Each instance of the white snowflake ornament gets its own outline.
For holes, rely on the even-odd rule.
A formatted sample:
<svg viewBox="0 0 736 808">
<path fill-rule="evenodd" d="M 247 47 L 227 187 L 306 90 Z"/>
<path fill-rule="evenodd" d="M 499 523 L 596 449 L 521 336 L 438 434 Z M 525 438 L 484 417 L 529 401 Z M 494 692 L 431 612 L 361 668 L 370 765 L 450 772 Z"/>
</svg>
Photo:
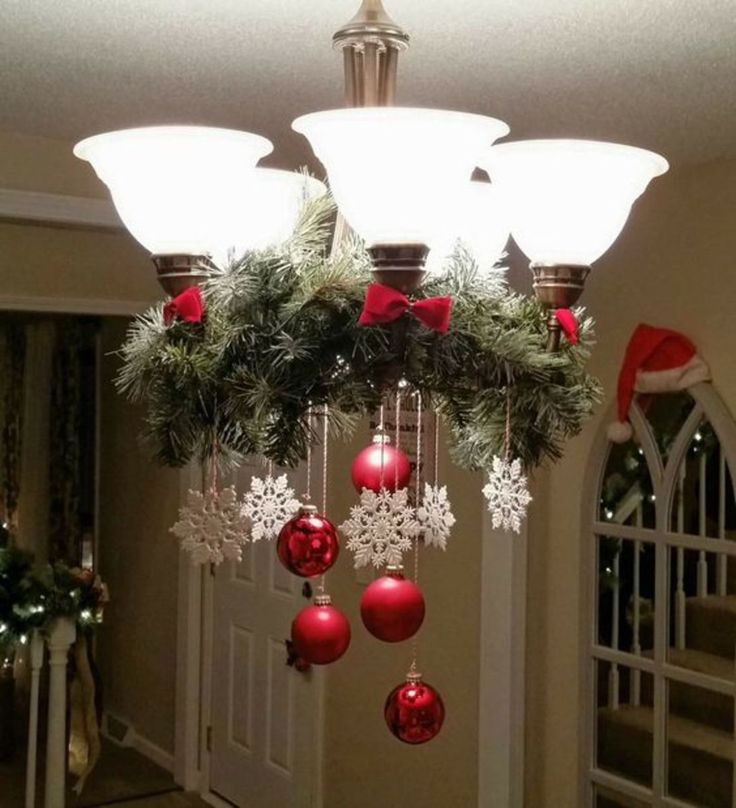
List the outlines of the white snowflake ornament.
<svg viewBox="0 0 736 808">
<path fill-rule="evenodd" d="M 414 508 L 409 504 L 407 488 L 392 492 L 382 489 L 377 493 L 363 487 L 359 504 L 351 508 L 350 518 L 339 527 L 348 537 L 347 547 L 354 553 L 354 566 L 358 568 L 371 564 L 375 567 L 400 564 L 403 552 L 409 550 L 413 539 L 419 533 L 419 525 L 416 520 Z"/>
<path fill-rule="evenodd" d="M 488 509 L 492 516 L 492 525 L 494 529 L 501 527 L 506 531 L 513 530 L 516 534 L 520 532 L 522 522 L 526 517 L 527 506 L 533 500 L 528 490 L 526 476 L 522 473 L 521 462 L 518 458 L 510 462 L 494 456 L 492 470 L 489 474 L 489 481 L 483 489 L 484 494 L 488 501 Z"/>
<path fill-rule="evenodd" d="M 186 504 L 179 510 L 179 520 L 170 529 L 181 541 L 181 548 L 190 554 L 192 563 L 196 565 L 208 563 L 220 564 L 226 559 L 241 561 L 243 548 L 249 539 L 250 522 L 244 514 L 235 489 L 231 486 L 219 492 L 212 489 L 205 494 L 192 490 L 188 492 Z"/>
<path fill-rule="evenodd" d="M 421 504 L 416 513 L 417 519 L 423 534 L 425 546 L 432 546 L 446 551 L 447 541 L 450 536 L 452 528 L 456 520 L 451 510 L 451 506 L 448 498 L 446 486 L 437 486 L 425 483 L 424 493 Z"/>
<path fill-rule="evenodd" d="M 288 485 L 288 479 L 286 474 L 275 478 L 268 474 L 265 478 L 252 477 L 250 489 L 243 497 L 243 512 L 249 519 L 252 525 L 252 538 L 254 542 L 263 539 L 271 540 L 277 537 L 283 525 L 295 515 L 300 506 L 300 502 L 294 496 L 294 491 Z"/>
</svg>

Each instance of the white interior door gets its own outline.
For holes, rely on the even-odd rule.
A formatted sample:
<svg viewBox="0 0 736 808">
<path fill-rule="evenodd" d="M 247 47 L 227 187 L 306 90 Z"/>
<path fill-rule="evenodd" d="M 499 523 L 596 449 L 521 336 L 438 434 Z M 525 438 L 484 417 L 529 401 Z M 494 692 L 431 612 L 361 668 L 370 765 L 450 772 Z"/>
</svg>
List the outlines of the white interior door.
<svg viewBox="0 0 736 808">
<path fill-rule="evenodd" d="M 318 783 L 320 721 L 319 672 L 314 670 L 302 673 L 287 665 L 285 643 L 293 617 L 308 602 L 301 593 L 304 581 L 290 574 L 279 563 L 273 542 L 260 541 L 249 545 L 240 564 L 224 563 L 216 572 L 213 593 L 210 789 L 214 793 L 243 808 L 304 807 L 318 805 Z M 238 473 L 236 486 L 241 492 L 247 488 L 252 474 L 263 474 L 262 468 L 245 468 Z M 302 489 L 297 474 L 290 474 L 291 484 L 299 494 Z"/>
</svg>

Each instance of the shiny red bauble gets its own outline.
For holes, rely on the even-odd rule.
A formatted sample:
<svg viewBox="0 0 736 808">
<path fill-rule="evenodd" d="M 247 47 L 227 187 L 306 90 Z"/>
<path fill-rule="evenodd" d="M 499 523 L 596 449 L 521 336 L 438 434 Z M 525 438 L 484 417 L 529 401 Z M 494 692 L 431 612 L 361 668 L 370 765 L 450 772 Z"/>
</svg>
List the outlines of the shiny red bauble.
<svg viewBox="0 0 736 808">
<path fill-rule="evenodd" d="M 377 434 L 374 438 L 372 444 L 359 452 L 352 464 L 351 473 L 353 484 L 359 493 L 365 488 L 378 493 L 382 487 L 389 491 L 393 491 L 404 488 L 408 485 L 411 475 L 411 467 L 409 459 L 405 453 L 390 444 L 390 439 L 384 434 Z"/>
<path fill-rule="evenodd" d="M 312 664 L 321 665 L 328 664 L 337 660 L 344 654 L 350 644 L 351 632 L 349 622 L 343 613 L 332 605 L 329 595 L 316 595 L 314 604 L 304 608 L 295 618 L 292 624 L 291 635 L 294 649 L 300 658 Z"/>
<path fill-rule="evenodd" d="M 405 683 L 398 686 L 390 693 L 386 701 L 384 710 L 385 720 L 392 734 L 403 742 L 410 744 L 421 744 L 432 740 L 439 732 L 443 724 L 445 713 L 443 702 L 438 692 L 431 686 L 423 682 L 420 674 L 410 672 Z"/>
<path fill-rule="evenodd" d="M 339 552 L 339 543 L 336 529 L 331 522 L 317 512 L 315 506 L 302 506 L 298 514 L 284 525 L 279 534 L 277 542 L 277 553 L 281 562 L 290 572 L 302 577 L 314 577 L 322 574 L 332 567 L 336 560 Z"/>
<path fill-rule="evenodd" d="M 425 615 L 425 602 L 421 591 L 417 585 L 403 576 L 400 567 L 389 567 L 386 574 L 372 582 L 364 591 L 360 605 L 361 615 L 364 625 L 372 635 L 385 642 L 399 642 L 410 638 L 419 630 Z"/>
</svg>

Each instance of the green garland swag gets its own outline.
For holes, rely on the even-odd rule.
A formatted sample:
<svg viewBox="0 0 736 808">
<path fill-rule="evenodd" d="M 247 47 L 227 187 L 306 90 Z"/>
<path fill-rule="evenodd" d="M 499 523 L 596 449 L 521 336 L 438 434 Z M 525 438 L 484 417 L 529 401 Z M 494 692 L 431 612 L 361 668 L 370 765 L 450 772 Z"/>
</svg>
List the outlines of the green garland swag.
<svg viewBox="0 0 736 808">
<path fill-rule="evenodd" d="M 557 354 L 545 352 L 547 314 L 537 301 L 509 291 L 501 268 L 483 272 L 460 246 L 441 273 L 430 276 L 417 293 L 418 298 L 450 294 L 454 300 L 450 330 L 444 336 L 426 328 L 409 315 L 385 327 L 359 327 L 357 322 L 370 278 L 370 262 L 361 245 L 352 241 L 328 256 L 334 210 L 331 200 L 323 199 L 306 204 L 293 237 L 278 249 L 246 254 L 207 282 L 202 290 L 206 313 L 202 323 L 175 322 L 166 328 L 161 303 L 133 321 L 122 349 L 123 364 L 117 384 L 133 401 L 147 401 L 146 432 L 164 465 L 181 466 L 195 458 L 204 463 L 213 453 L 237 461 L 245 455 L 262 455 L 280 465 L 294 466 L 304 459 L 311 439 L 308 412 L 327 403 L 332 434 L 349 431 L 358 417 L 374 411 L 400 378 L 422 393 L 426 406 L 437 408 L 448 427 L 455 462 L 468 469 L 485 469 L 505 448 L 507 399 L 511 425 L 511 453 L 529 467 L 560 455 L 563 441 L 578 433 L 600 396 L 599 384 L 584 369 L 592 339 L 592 321 L 577 309 L 581 338 L 576 346 L 565 344 Z"/>
<path fill-rule="evenodd" d="M 11 546 L 0 549 L 0 652 L 6 653 L 18 642 L 24 642 L 33 629 L 46 630 L 57 617 L 73 618 L 81 631 L 88 631 L 101 620 L 103 604 L 108 600 L 106 588 L 91 570 L 69 567 L 61 562 L 36 569 L 30 554 Z"/>
</svg>

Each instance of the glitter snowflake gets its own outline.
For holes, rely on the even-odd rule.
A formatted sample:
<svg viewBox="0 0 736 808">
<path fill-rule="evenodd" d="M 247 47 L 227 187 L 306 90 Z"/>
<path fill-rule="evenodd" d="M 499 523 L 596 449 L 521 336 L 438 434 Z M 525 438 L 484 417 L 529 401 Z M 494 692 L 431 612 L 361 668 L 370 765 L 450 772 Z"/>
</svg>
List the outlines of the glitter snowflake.
<svg viewBox="0 0 736 808">
<path fill-rule="evenodd" d="M 356 569 L 371 564 L 375 567 L 400 564 L 403 552 L 410 549 L 412 540 L 420 532 L 414 509 L 409 505 L 407 488 L 392 492 L 383 489 L 378 493 L 364 488 L 361 493 L 360 504 L 351 508 L 350 518 L 339 527 L 348 537 L 347 548 L 354 552 Z"/>
<path fill-rule="evenodd" d="M 494 529 L 501 527 L 507 531 L 512 530 L 519 534 L 522 522 L 525 518 L 528 504 L 532 501 L 527 485 L 527 478 L 522 472 L 521 463 L 518 458 L 510 462 L 494 456 L 493 463 L 493 469 L 489 475 L 489 480 L 483 491 L 488 501 L 488 509 L 492 516 L 492 524 Z"/>
<path fill-rule="evenodd" d="M 296 514 L 301 504 L 294 496 L 294 491 L 288 485 L 288 480 L 286 474 L 276 478 L 268 475 L 264 478 L 252 477 L 250 489 L 243 497 L 243 513 L 249 518 L 252 525 L 252 538 L 254 542 L 263 539 L 270 540 L 276 538 L 283 525 Z"/>
<path fill-rule="evenodd" d="M 437 547 L 446 551 L 447 540 L 450 536 L 452 528 L 456 521 L 452 511 L 445 486 L 436 486 L 425 483 L 424 493 L 421 504 L 416 513 L 418 522 L 422 531 L 425 545 Z"/>
<path fill-rule="evenodd" d="M 211 489 L 205 494 L 192 490 L 188 492 L 186 505 L 179 510 L 179 519 L 170 530 L 180 539 L 182 549 L 189 553 L 193 564 L 220 563 L 229 558 L 238 562 L 242 559 L 242 551 L 249 538 L 250 521 L 244 514 L 234 487 L 229 487 L 220 492 Z"/>
</svg>

